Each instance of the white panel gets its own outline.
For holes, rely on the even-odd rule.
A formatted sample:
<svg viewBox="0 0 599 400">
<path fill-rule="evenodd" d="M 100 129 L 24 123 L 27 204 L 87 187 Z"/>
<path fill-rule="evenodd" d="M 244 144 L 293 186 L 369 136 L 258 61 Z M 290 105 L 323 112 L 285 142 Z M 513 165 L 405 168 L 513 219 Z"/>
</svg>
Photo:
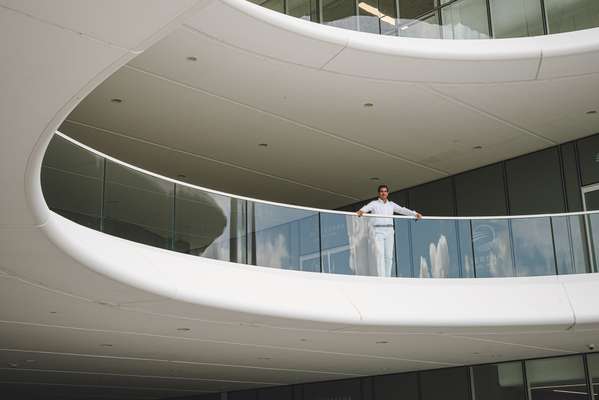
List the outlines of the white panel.
<svg viewBox="0 0 599 400">
<path fill-rule="evenodd" d="M 104 0 L 100 2 L 92 0 L 57 0 L 47 1 L 25 0 L 0 0 L 0 5 L 31 15 L 38 19 L 84 34 L 103 41 L 130 49 L 141 49 L 140 44 L 196 3 L 208 2 L 206 0 L 201 1 L 193 0 L 129 0 L 125 1 L 117 0 Z"/>
<path fill-rule="evenodd" d="M 551 35 L 539 39 L 543 55 L 542 62 L 539 70 L 538 79 L 545 79 L 593 73 L 599 72 L 599 28 L 571 32 Z"/>
<path fill-rule="evenodd" d="M 599 291 L 596 289 L 599 284 L 599 274 L 593 274 L 567 275 L 560 276 L 560 280 L 563 284 L 567 292 L 576 317 L 576 329 L 599 329 L 599 319 L 597 315 L 599 308 Z M 598 333 L 596 343 L 599 347 L 599 333 Z"/>
</svg>

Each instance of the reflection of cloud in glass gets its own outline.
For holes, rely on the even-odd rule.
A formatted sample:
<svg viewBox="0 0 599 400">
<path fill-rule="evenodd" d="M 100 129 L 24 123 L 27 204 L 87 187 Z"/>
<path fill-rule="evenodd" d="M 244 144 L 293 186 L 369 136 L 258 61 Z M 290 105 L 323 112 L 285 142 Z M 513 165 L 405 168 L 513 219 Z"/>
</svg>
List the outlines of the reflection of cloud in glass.
<svg viewBox="0 0 599 400">
<path fill-rule="evenodd" d="M 436 245 L 434 243 L 430 243 L 429 247 L 430 271 L 427 261 L 424 257 L 420 257 L 420 277 L 423 278 L 427 277 L 440 278 L 444 278 L 448 276 L 450 259 L 448 244 L 446 236 L 442 234 L 439 239 Z"/>
<path fill-rule="evenodd" d="M 489 221 L 488 223 L 478 224 L 473 231 L 473 243 L 475 251 L 475 260 L 477 271 L 477 276 L 508 276 L 512 275 L 512 265 L 509 236 L 507 221 Z"/>
<path fill-rule="evenodd" d="M 279 268 L 286 266 L 286 262 L 289 256 L 285 236 L 282 234 L 278 234 L 271 240 L 258 240 L 256 244 L 256 251 L 259 258 L 258 265 Z"/>
<path fill-rule="evenodd" d="M 377 276 L 376 265 L 376 251 L 374 239 L 375 235 L 374 233 L 373 218 L 362 218 L 347 216 L 350 220 L 347 224 L 347 232 L 349 240 L 349 249 L 350 253 L 349 262 L 349 267 L 352 272 L 357 275 L 368 275 Z"/>
</svg>

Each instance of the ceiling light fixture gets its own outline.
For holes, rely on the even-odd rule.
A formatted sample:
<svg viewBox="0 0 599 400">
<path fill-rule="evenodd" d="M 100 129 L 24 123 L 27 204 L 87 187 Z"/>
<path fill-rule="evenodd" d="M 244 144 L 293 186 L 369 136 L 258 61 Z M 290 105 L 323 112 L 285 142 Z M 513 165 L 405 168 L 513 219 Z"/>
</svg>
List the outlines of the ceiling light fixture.
<svg viewBox="0 0 599 400">
<path fill-rule="evenodd" d="M 390 342 L 386 341 L 382 340 L 384 341 L 377 341 L 376 344 L 387 344 Z"/>
<path fill-rule="evenodd" d="M 374 104 L 369 102 L 365 103 L 362 105 L 366 108 L 370 108 L 374 106 Z"/>
<path fill-rule="evenodd" d="M 191 330 L 190 328 L 182 327 L 181 328 L 177 328 L 177 331 L 182 331 L 186 332 Z"/>
<path fill-rule="evenodd" d="M 373 181 L 378 181 L 379 179 L 379 177 L 370 177 L 372 178 L 368 178 Z"/>
<path fill-rule="evenodd" d="M 186 59 L 189 61 L 194 61 L 194 62 L 198 60 L 198 58 L 194 56 L 188 56 Z"/>
<path fill-rule="evenodd" d="M 119 104 L 123 102 L 123 100 L 119 98 L 113 98 L 109 101 L 116 104 Z"/>
<path fill-rule="evenodd" d="M 53 314 L 57 314 L 57 312 L 55 311 L 51 311 L 48 313 Z"/>
<path fill-rule="evenodd" d="M 178 174 L 177 177 L 179 179 L 185 179 L 187 178 L 186 175 L 182 174 Z"/>
<path fill-rule="evenodd" d="M 111 345 L 113 344 L 103 343 L 99 345 L 102 347 L 113 347 L 113 345 Z"/>
<path fill-rule="evenodd" d="M 262 143 L 258 144 L 259 147 L 263 147 L 264 148 L 268 147 L 268 144 L 266 143 Z"/>
<path fill-rule="evenodd" d="M 483 146 L 479 145 L 475 146 L 472 148 L 475 150 L 479 150 L 483 148 Z"/>
<path fill-rule="evenodd" d="M 9 367 L 13 368 L 17 368 L 18 366 L 18 364 L 14 363 L 9 363 L 9 365 L 8 363 Z"/>
<path fill-rule="evenodd" d="M 270 360 L 273 358 L 269 357 L 257 357 L 258 360 Z"/>
<path fill-rule="evenodd" d="M 597 110 L 590 110 L 585 113 L 587 114 L 597 114 Z"/>
</svg>

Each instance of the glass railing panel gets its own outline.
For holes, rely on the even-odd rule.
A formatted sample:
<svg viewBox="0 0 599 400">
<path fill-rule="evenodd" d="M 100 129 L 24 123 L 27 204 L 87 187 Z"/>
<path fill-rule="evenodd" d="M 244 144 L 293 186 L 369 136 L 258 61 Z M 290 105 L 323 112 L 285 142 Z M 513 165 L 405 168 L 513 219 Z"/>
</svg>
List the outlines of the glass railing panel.
<svg viewBox="0 0 599 400">
<path fill-rule="evenodd" d="M 560 216 L 551 218 L 555 250 L 558 274 L 569 274 L 590 272 L 590 261 L 588 255 L 588 246 L 584 216 Z"/>
<path fill-rule="evenodd" d="M 393 219 L 386 222 L 391 227 L 375 227 L 376 218 L 358 217 L 354 215 L 346 215 L 321 213 L 321 235 L 323 272 L 352 275 L 379 276 L 395 276 L 393 247 L 387 256 L 382 252 L 377 251 L 377 240 L 382 241 L 387 240 L 394 242 Z"/>
<path fill-rule="evenodd" d="M 591 354 L 587 355 L 588 367 L 589 371 L 590 383 L 592 386 L 591 392 L 594 394 L 595 398 L 599 397 L 599 354 L 595 353 L 596 354 Z"/>
<path fill-rule="evenodd" d="M 441 39 L 441 29 L 437 12 L 426 15 L 417 20 L 405 19 L 401 17 L 402 15 L 400 11 L 398 35 L 402 37 L 420 38 Z"/>
<path fill-rule="evenodd" d="M 298 18 L 307 20 L 315 22 L 319 22 L 319 9 L 318 0 L 287 0 L 287 14 Z"/>
<path fill-rule="evenodd" d="M 548 33 L 559 33 L 591 28 L 599 26 L 599 1 L 595 0 L 544 0 L 546 13 L 547 17 Z"/>
<path fill-rule="evenodd" d="M 563 357 L 546 359 L 528 360 L 525 362 L 526 368 L 526 375 L 529 386 L 530 400 L 565 399 L 570 399 L 591 400 L 587 386 L 585 374 L 585 369 L 581 355 Z"/>
<path fill-rule="evenodd" d="M 175 228 L 174 249 L 180 252 L 220 260 L 243 263 L 247 263 L 247 245 L 246 226 L 247 218 L 245 201 L 231 197 L 215 194 L 181 185 L 176 185 L 175 200 Z"/>
<path fill-rule="evenodd" d="M 107 160 L 106 165 L 106 175 L 102 225 L 104 232 L 129 240 L 162 248 L 171 248 L 173 235 L 174 191 L 174 184 L 165 180 L 157 178 Z"/>
<path fill-rule="evenodd" d="M 494 38 L 507 38 L 531 36 L 543 35 L 544 34 L 541 4 L 540 0 L 489 0 L 493 34 Z"/>
<path fill-rule="evenodd" d="M 504 277 L 515 276 L 512 254 L 512 248 L 510 226 L 509 220 L 498 220 L 472 220 L 472 241 L 474 257 L 474 264 L 476 277 Z"/>
<path fill-rule="evenodd" d="M 461 277 L 466 278 L 471 278 L 475 277 L 473 248 L 471 222 L 470 220 L 457 220 L 458 237 L 459 245 L 459 255 L 461 271 Z"/>
<path fill-rule="evenodd" d="M 47 148 L 42 165 L 41 176 L 41 182 L 43 194 L 48 207 L 55 212 L 82 225 L 95 229 L 99 229 L 102 204 L 103 176 L 104 172 L 104 159 L 56 135 Z"/>
<path fill-rule="evenodd" d="M 512 228 L 514 256 L 517 276 L 531 276 L 556 275 L 556 266 L 550 218 L 546 217 L 537 217 L 535 218 L 525 218 L 512 220 Z"/>
<path fill-rule="evenodd" d="M 276 268 L 320 272 L 320 265 L 319 221 L 317 212 L 260 203 L 248 202 L 248 262 L 254 265 Z"/>
<path fill-rule="evenodd" d="M 599 270 L 599 214 L 595 213 L 596 214 L 590 214 L 585 217 L 585 226 L 587 233 L 588 241 L 588 245 L 590 248 L 590 256 L 592 267 L 592 271 L 595 272 Z"/>
<path fill-rule="evenodd" d="M 422 278 L 437 278 L 460 277 L 460 261 L 456 221 L 448 220 L 425 220 L 427 219 L 416 222 L 412 222 L 412 251 L 416 276 Z"/>
<path fill-rule="evenodd" d="M 484 39 L 489 38 L 489 31 L 486 0 L 458 0 L 441 8 L 441 15 L 443 26 L 442 25 L 443 38 L 448 39 Z"/>
<path fill-rule="evenodd" d="M 357 9 L 355 0 L 320 0 L 322 4 L 322 23 L 340 28 L 355 30 L 358 28 Z"/>
<path fill-rule="evenodd" d="M 395 248 L 396 274 L 400 277 L 412 277 L 417 276 L 414 267 L 412 251 L 412 221 L 409 219 L 405 219 L 395 219 L 394 223 L 395 233 Z"/>
</svg>

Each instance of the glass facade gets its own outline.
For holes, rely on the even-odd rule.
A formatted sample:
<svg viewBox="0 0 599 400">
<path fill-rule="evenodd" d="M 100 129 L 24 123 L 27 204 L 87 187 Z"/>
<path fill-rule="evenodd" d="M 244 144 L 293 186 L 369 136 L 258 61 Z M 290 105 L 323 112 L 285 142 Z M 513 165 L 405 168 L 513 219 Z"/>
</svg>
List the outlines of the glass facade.
<svg viewBox="0 0 599 400">
<path fill-rule="evenodd" d="M 374 223 L 376 219 L 338 212 L 324 212 L 240 199 L 153 176 L 100 157 L 57 134 L 49 146 L 42 167 L 42 186 L 47 203 L 52 210 L 79 223 L 115 236 L 152 246 L 219 260 L 251 264 L 266 267 L 325 273 L 368 276 L 440 278 L 533 276 L 592 272 L 599 263 L 599 221 L 599 212 L 574 215 L 537 216 L 522 218 L 464 218 L 432 217 L 419 221 L 405 217 L 391 218 L 383 233 Z M 455 204 L 443 200 L 440 188 L 453 192 L 452 179 L 443 179 L 437 189 L 421 187 L 408 197 L 410 201 L 421 199 L 429 212 L 448 213 L 455 209 Z M 553 150 L 535 153 L 533 158 L 549 162 Z M 538 175 L 528 162 L 518 161 L 526 167 L 529 179 Z M 391 242 L 388 253 L 382 254 L 380 238 Z M 508 169 L 508 182 L 519 174 Z M 463 183 L 457 193 L 468 189 L 470 183 Z M 594 197 L 588 195 L 585 203 L 592 204 Z M 552 179 L 545 177 L 541 182 L 552 183 Z M 529 193 L 517 194 L 525 200 Z M 599 191 L 587 193 L 595 196 Z"/>
<path fill-rule="evenodd" d="M 254 389 L 235 392 L 223 393 L 221 398 L 231 400 L 293 400 L 457 400 L 591 400 L 597 396 L 599 385 L 599 354 L 580 354 L 532 360 L 506 362 L 385 375 L 324 382 L 289 385 L 266 389 Z M 210 395 L 197 397 L 201 400 L 211 400 Z"/>
<path fill-rule="evenodd" d="M 595 0 L 249 0 L 270 9 L 300 18 L 337 27 L 365 32 L 406 37 L 456 39 L 473 39 L 521 37 L 580 30 L 599 26 L 599 3 Z"/>
</svg>

